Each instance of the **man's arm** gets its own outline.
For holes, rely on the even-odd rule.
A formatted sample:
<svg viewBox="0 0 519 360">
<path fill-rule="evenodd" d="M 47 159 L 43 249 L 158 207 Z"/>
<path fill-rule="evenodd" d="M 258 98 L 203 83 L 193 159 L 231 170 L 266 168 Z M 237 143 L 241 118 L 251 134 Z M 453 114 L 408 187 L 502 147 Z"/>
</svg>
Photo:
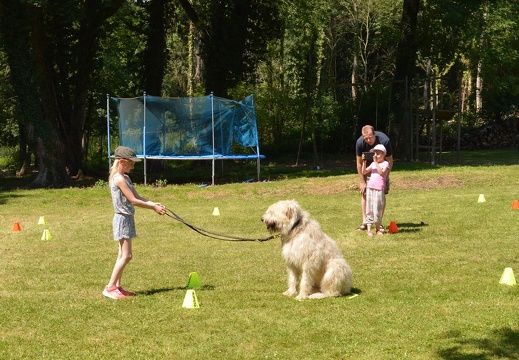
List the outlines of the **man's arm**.
<svg viewBox="0 0 519 360">
<path fill-rule="evenodd" d="M 391 171 L 393 167 L 393 156 L 389 156 L 387 158 L 386 156 L 386 161 L 388 161 L 389 165 L 389 169 L 390 167 L 389 171 Z"/>
<path fill-rule="evenodd" d="M 357 171 L 359 176 L 359 183 L 360 191 L 363 195 L 364 194 L 366 186 L 365 178 L 362 172 L 363 161 L 362 156 L 356 156 L 357 167 Z"/>
</svg>

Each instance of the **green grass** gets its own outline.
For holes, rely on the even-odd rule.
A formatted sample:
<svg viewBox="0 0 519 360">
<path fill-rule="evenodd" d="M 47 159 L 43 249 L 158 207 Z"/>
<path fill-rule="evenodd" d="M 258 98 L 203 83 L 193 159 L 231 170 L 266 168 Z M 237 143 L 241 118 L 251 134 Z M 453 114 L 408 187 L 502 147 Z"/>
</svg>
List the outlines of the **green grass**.
<svg viewBox="0 0 519 360">
<path fill-rule="evenodd" d="M 384 224 L 395 221 L 400 232 L 369 240 L 365 232 L 354 231 L 360 220 L 360 199 L 356 189 L 358 177 L 349 170 L 339 174 L 306 172 L 298 177 L 291 171 L 285 176 L 280 169 L 264 169 L 285 180 L 255 183 L 239 183 L 200 188 L 196 184 L 136 187 L 143 196 L 163 203 L 189 222 L 215 232 L 248 237 L 268 237 L 260 218 L 269 204 L 282 199 L 295 199 L 319 221 L 324 231 L 337 241 L 354 271 L 354 285 L 360 296 L 298 302 L 281 294 L 286 288 L 286 275 L 278 240 L 266 242 L 227 242 L 203 237 L 178 222 L 138 207 L 136 216 L 138 237 L 134 242 L 134 258 L 123 274 L 125 287 L 138 293 L 137 297 L 114 302 L 100 295 L 115 262 L 117 247 L 111 239 L 112 206 L 108 189 L 102 186 L 48 190 L 3 189 L 0 195 L 0 358 L 11 359 L 295 359 L 518 359 L 519 350 L 519 287 L 498 284 L 505 266 L 513 268 L 519 281 L 517 226 L 519 211 L 511 209 L 512 200 L 519 199 L 517 176 L 519 168 L 514 151 L 465 154 L 465 165 L 434 166 L 415 163 L 395 163 Z M 182 308 L 189 272 L 198 272 L 203 286 L 195 291 L 201 307 L 197 309 Z M 22 231 L 14 234 L 11 229 L 15 220 L 21 223 Z M 40 240 L 44 229 L 49 229 L 53 240 Z M 38 225 L 39 217 L 44 215 L 47 225 Z M 215 206 L 219 208 L 220 216 L 211 215 Z M 486 202 L 478 203 L 479 194 L 485 195 Z"/>
</svg>

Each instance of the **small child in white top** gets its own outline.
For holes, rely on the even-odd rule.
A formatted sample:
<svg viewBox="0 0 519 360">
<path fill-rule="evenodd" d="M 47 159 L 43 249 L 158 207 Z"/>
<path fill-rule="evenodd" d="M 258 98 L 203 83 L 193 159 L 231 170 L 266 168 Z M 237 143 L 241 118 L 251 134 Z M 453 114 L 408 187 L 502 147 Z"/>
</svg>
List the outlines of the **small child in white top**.
<svg viewBox="0 0 519 360">
<path fill-rule="evenodd" d="M 385 160 L 386 148 L 381 144 L 377 144 L 371 151 L 375 153 L 373 156 L 373 161 L 368 167 L 364 154 L 362 155 L 363 160 L 362 171 L 363 175 L 370 174 L 367 184 L 366 197 L 366 220 L 368 236 L 373 237 L 372 228 L 374 223 L 377 235 L 383 235 L 381 228 L 383 212 L 385 207 L 385 184 L 390 168 L 389 162 Z"/>
</svg>

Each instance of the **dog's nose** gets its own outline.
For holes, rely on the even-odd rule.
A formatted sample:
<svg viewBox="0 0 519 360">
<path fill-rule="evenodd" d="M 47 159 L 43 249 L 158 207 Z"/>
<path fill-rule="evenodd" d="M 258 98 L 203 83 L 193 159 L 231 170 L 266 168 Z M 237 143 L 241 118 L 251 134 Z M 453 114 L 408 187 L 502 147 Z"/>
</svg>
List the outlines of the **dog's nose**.
<svg viewBox="0 0 519 360">
<path fill-rule="evenodd" d="M 261 219 L 262 223 L 264 220 L 263 216 Z"/>
</svg>

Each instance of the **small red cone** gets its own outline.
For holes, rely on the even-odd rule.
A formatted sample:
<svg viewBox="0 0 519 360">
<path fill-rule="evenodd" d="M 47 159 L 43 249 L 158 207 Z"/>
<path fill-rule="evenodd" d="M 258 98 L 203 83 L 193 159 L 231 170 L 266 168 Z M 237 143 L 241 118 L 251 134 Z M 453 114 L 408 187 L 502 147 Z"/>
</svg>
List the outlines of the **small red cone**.
<svg viewBox="0 0 519 360">
<path fill-rule="evenodd" d="M 390 221 L 389 230 L 388 228 L 389 233 L 398 233 L 398 228 L 395 222 L 393 220 L 391 223 Z"/>
<path fill-rule="evenodd" d="M 14 222 L 12 229 L 13 232 L 20 232 L 22 230 L 21 227 L 20 223 L 18 222 Z"/>
<path fill-rule="evenodd" d="M 519 209 L 519 200 L 514 200 L 512 203 L 511 208 L 514 209 Z"/>
</svg>

